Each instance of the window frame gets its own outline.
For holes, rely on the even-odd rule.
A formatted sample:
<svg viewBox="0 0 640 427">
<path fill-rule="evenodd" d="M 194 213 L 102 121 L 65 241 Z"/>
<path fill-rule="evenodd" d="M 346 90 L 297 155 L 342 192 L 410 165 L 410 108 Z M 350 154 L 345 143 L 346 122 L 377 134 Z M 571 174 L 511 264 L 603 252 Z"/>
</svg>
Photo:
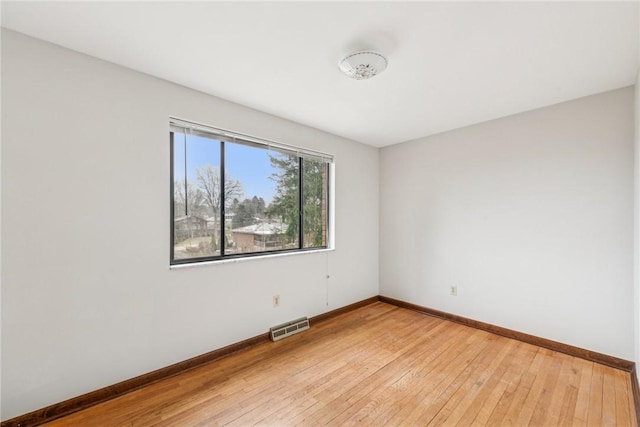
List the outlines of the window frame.
<svg viewBox="0 0 640 427">
<path fill-rule="evenodd" d="M 170 250 L 169 258 L 171 266 L 189 265 L 268 256 L 327 250 L 331 249 L 333 239 L 331 223 L 331 200 L 332 190 L 333 156 L 329 154 L 264 139 L 227 130 L 208 126 L 180 119 L 170 118 L 169 134 L 170 140 Z M 225 143 L 240 144 L 260 149 L 273 150 L 288 155 L 296 155 L 298 164 L 298 231 L 297 248 L 292 248 L 253 252 L 225 254 L 226 239 L 225 230 L 226 223 L 225 178 Z M 203 136 L 219 141 L 220 147 L 220 206 L 219 211 L 220 231 L 220 255 L 178 259 L 175 258 L 175 183 L 174 158 L 175 136 L 176 132 Z M 321 161 L 326 169 L 325 209 L 324 234 L 325 245 L 321 246 L 304 247 L 304 159 Z"/>
</svg>

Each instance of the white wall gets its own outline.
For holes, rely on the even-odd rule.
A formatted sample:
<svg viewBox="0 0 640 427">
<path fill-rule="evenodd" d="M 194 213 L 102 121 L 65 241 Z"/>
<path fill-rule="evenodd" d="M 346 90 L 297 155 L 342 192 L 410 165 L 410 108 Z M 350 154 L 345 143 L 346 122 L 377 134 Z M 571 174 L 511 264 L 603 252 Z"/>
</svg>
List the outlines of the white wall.
<svg viewBox="0 0 640 427">
<path fill-rule="evenodd" d="M 634 111 L 635 125 L 635 152 L 634 173 L 635 171 L 634 188 L 634 339 L 636 371 L 636 377 L 640 376 L 639 370 L 640 368 L 640 64 L 639 62 L 635 84 L 635 107 Z M 638 44 L 638 59 L 640 62 L 640 44 Z M 640 23 L 640 6 L 638 9 L 638 18 Z"/>
<path fill-rule="evenodd" d="M 634 147 L 635 151 L 634 162 L 634 293 L 633 297 L 634 305 L 634 360 L 636 364 L 636 372 L 637 376 L 640 368 L 640 68 L 636 76 L 634 97 L 635 101 L 634 115 L 635 127 L 635 142 Z"/>
<path fill-rule="evenodd" d="M 378 150 L 240 106 L 9 31 L 2 31 L 2 233 L 2 420 L 267 332 L 269 326 L 303 315 L 316 315 L 378 294 Z M 169 157 L 168 120 L 171 115 L 312 149 L 335 155 L 336 251 L 169 270 Z M 281 308 L 272 308 L 272 295 L 281 294 Z"/>
<path fill-rule="evenodd" d="M 2 333 L 1 335 L 2 327 L 2 258 L 1 254 L 2 250 L 1 242 L 0 245 L 0 420 L 2 420 L 2 380 Z M 0 131 L 0 242 L 2 241 L 2 200 L 1 196 L 2 190 L 2 158 L 1 154 L 2 150 L 2 136 Z M 2 102 L 0 102 L 0 129 L 2 129 Z M 0 100 L 1 98 L 2 91 L 1 76 L 1 72 L 0 74 Z M 1 41 L 0 43 L 0 69 L 1 67 L 2 60 L 1 51 Z M 2 19 L 2 7 L 0 4 L 0 23 Z"/>
<path fill-rule="evenodd" d="M 626 359 L 634 359 L 633 306 L 633 87 L 629 87 L 381 149 L 380 163 L 380 294 Z M 458 285 L 458 297 L 449 295 L 449 285 Z"/>
</svg>

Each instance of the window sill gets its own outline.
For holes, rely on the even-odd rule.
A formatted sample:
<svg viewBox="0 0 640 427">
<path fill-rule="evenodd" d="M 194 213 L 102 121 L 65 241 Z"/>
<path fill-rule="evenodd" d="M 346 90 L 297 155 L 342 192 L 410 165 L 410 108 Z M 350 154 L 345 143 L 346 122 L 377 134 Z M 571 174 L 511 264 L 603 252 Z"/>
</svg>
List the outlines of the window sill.
<svg viewBox="0 0 640 427">
<path fill-rule="evenodd" d="M 281 257 L 288 257 L 308 254 L 312 254 L 335 251 L 334 247 L 325 249 L 309 250 L 302 251 L 281 253 L 235 258 L 217 260 L 182 264 L 170 265 L 169 270 L 177 270 L 186 268 L 201 267 L 215 265 L 236 263 L 253 261 L 256 260 L 262 260 Z"/>
</svg>

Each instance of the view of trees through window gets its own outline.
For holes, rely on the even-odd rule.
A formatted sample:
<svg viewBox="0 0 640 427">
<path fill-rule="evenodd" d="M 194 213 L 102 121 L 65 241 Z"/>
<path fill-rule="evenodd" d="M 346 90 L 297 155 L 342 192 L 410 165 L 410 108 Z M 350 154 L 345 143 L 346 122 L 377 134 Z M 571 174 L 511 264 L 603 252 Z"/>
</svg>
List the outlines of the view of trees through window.
<svg viewBox="0 0 640 427">
<path fill-rule="evenodd" d="M 199 261 L 267 252 L 327 247 L 327 206 L 328 164 L 325 160 L 307 157 L 283 150 L 275 151 L 259 144 L 223 141 L 205 133 L 191 133 L 172 131 L 172 202 L 173 210 L 172 263 Z"/>
</svg>

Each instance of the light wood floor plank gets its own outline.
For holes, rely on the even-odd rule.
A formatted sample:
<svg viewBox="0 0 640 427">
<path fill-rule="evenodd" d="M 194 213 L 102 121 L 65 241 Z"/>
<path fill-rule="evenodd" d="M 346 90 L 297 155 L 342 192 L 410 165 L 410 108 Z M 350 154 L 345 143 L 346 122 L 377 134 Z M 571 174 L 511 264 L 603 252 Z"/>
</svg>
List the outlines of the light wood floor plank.
<svg viewBox="0 0 640 427">
<path fill-rule="evenodd" d="M 479 393 L 457 424 L 459 426 L 482 425 L 487 425 L 489 417 L 497 407 L 503 395 L 509 386 L 518 383 L 522 366 L 529 366 L 535 355 L 535 347 L 519 342 L 513 342 L 517 345 L 515 351 L 511 352 L 505 361 L 502 375 L 496 374 L 492 375 L 485 385 L 487 391 Z"/>
<path fill-rule="evenodd" d="M 603 374 L 603 392 L 602 415 L 602 426 L 616 426 L 616 401 L 615 378 L 613 370 L 606 370 Z"/>
<path fill-rule="evenodd" d="M 429 423 L 429 426 L 455 425 L 459 422 L 465 412 L 483 390 L 482 387 L 489 379 L 492 375 L 501 376 L 506 368 L 504 362 L 506 357 L 509 353 L 517 344 L 513 341 L 505 341 L 503 345 L 492 345 L 490 351 L 485 352 L 484 357 L 476 366 L 476 368 L 463 377 L 459 388 L 450 397 L 442 408 Z"/>
<path fill-rule="evenodd" d="M 572 426 L 581 427 L 586 426 L 588 421 L 590 397 L 593 374 L 593 366 L 594 364 L 584 360 L 576 359 L 575 361 L 576 365 L 576 369 L 579 369 L 581 373 L 580 382 L 577 393 L 577 397 L 573 419 L 571 422 Z"/>
<path fill-rule="evenodd" d="M 616 387 L 616 384 L 628 382 L 626 381 L 630 374 L 617 370 L 612 372 L 614 379 L 613 385 L 615 394 L 615 409 L 616 407 L 615 419 L 618 425 L 626 425 L 630 426 L 633 424 L 631 414 L 629 410 L 633 403 L 629 393 L 631 390 L 626 387 Z"/>
<path fill-rule="evenodd" d="M 449 393 L 455 391 L 460 384 L 459 376 L 472 368 L 472 362 L 483 353 L 489 342 L 483 332 L 475 331 L 472 336 L 477 338 L 479 342 L 475 343 L 467 341 L 469 344 L 465 350 L 457 355 L 453 356 L 450 364 L 443 366 L 441 371 L 435 373 L 434 380 L 428 388 L 425 388 L 420 400 L 414 407 L 406 419 L 401 421 L 410 425 L 414 425 L 418 424 L 425 425 L 435 416 L 437 412 L 447 400 Z"/>
<path fill-rule="evenodd" d="M 554 353 L 546 372 L 544 383 L 537 402 L 531 419 L 529 423 L 530 426 L 537 426 L 554 425 L 550 419 L 554 415 L 550 412 L 555 408 L 553 405 L 553 397 L 558 387 L 558 383 L 563 365 L 566 369 L 570 369 L 570 362 L 572 357 L 562 354 Z M 559 408 L 557 408 L 557 415 L 559 415 Z M 559 394 L 562 394 L 561 389 Z"/>
<path fill-rule="evenodd" d="M 520 381 L 513 392 L 513 396 L 507 398 L 509 401 L 505 408 L 501 408 L 501 410 L 493 412 L 489 420 L 488 425 L 515 426 L 519 426 L 518 421 L 522 407 L 539 373 L 543 371 L 543 362 L 547 355 L 544 349 L 538 349 L 533 361 L 526 371 L 523 373 Z M 532 415 L 529 411 L 529 417 Z"/>
<path fill-rule="evenodd" d="M 588 426 L 600 426 L 602 422 L 603 407 L 604 375 L 606 368 L 601 365 L 593 364 L 592 379 L 589 397 L 589 407 L 587 423 Z"/>
<path fill-rule="evenodd" d="M 376 303 L 312 326 L 310 330 L 278 342 L 259 345 L 53 422 L 48 426 L 215 426 L 219 425 L 256 426 L 338 425 L 397 426 L 429 425 L 436 426 L 497 426 L 612 425 L 637 427 L 629 373 L 383 303 Z"/>
<path fill-rule="evenodd" d="M 525 398 L 525 393 L 528 382 L 533 380 L 534 376 L 529 373 L 534 362 L 538 357 L 539 348 L 528 344 L 523 344 L 527 351 L 527 355 L 513 365 L 513 372 L 501 395 L 495 406 L 491 405 L 483 409 L 476 419 L 472 423 L 473 426 L 495 425 L 508 425 L 511 421 L 508 416 L 510 408 L 515 407 L 516 403 Z"/>
<path fill-rule="evenodd" d="M 423 402 L 428 394 L 433 392 L 433 386 L 440 383 L 447 376 L 442 374 L 449 369 L 446 367 L 455 362 L 455 357 L 468 347 L 469 343 L 462 339 L 451 339 L 440 344 L 434 343 L 435 347 L 428 354 L 428 358 L 422 366 L 410 375 L 404 375 L 394 385 L 393 393 L 398 395 L 397 403 L 388 402 L 389 409 L 381 417 L 386 425 L 396 425 L 404 421 L 416 406 Z M 457 338 L 463 333 L 469 333 L 462 327 L 456 324 L 453 332 Z"/>
<path fill-rule="evenodd" d="M 571 425 L 572 418 L 575 412 L 578 394 L 582 373 L 579 365 L 577 365 L 579 359 L 575 358 L 572 358 L 571 366 L 562 370 L 561 374 L 564 378 L 562 382 L 563 383 L 564 393 L 560 407 L 560 411 L 556 420 L 558 425 L 566 426 Z"/>
</svg>

